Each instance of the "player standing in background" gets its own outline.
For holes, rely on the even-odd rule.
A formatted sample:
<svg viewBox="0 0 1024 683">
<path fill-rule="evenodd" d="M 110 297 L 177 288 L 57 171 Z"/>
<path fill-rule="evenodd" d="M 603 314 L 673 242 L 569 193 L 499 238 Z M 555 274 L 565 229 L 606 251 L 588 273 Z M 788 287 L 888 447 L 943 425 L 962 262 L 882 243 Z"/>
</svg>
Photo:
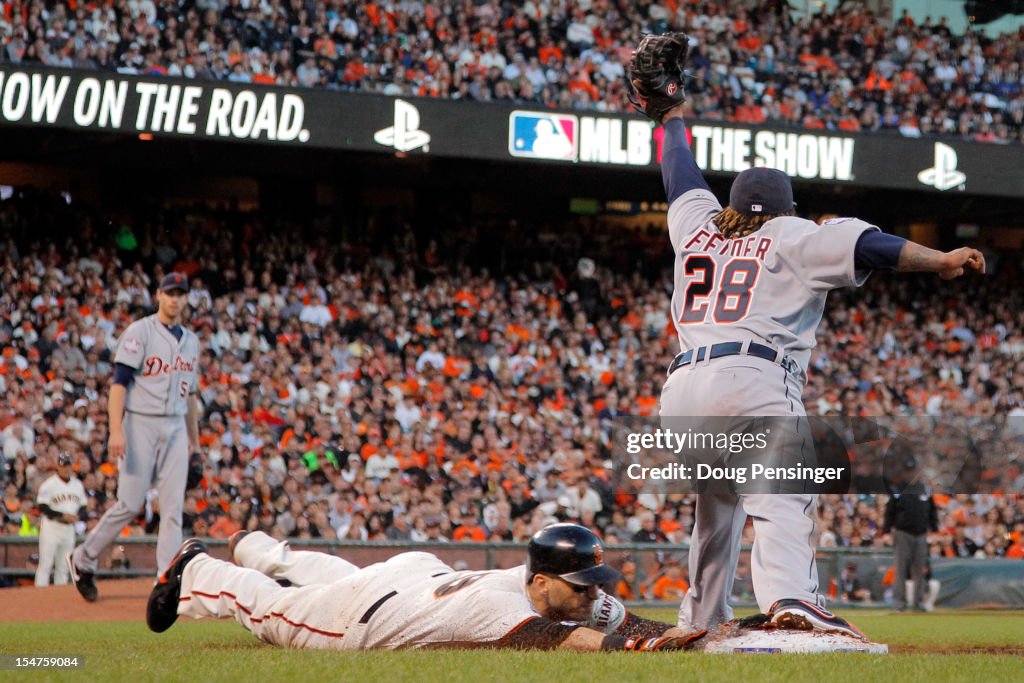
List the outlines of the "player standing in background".
<svg viewBox="0 0 1024 683">
<path fill-rule="evenodd" d="M 984 257 L 977 249 L 963 248 L 945 253 L 884 233 L 875 226 L 855 218 L 837 218 L 822 225 L 797 217 L 789 176 L 775 169 L 751 168 L 740 173 L 731 185 L 729 206 L 723 209 L 701 174 L 689 148 L 683 116 L 685 60 L 689 38 L 680 33 L 645 37 L 634 53 L 629 72 L 639 109 L 665 128 L 662 168 L 668 203 L 668 227 L 675 258 L 671 311 L 682 350 L 670 365 L 661 398 L 660 416 L 793 416 L 799 431 L 805 411 L 802 396 L 808 362 L 829 290 L 863 284 L 872 269 L 935 273 L 944 279 L 956 278 L 969 269 L 984 273 Z M 754 519 L 755 539 L 751 559 L 753 587 L 760 609 L 776 620 L 790 612 L 804 617 L 818 630 L 836 630 L 863 637 L 856 628 L 823 608 L 815 559 L 818 498 L 816 494 L 723 494 L 698 494 L 689 557 L 691 587 L 680 605 L 679 624 L 682 629 L 709 629 L 733 617 L 728 601 L 738 561 L 742 532 L 748 515 Z"/>
<path fill-rule="evenodd" d="M 69 453 L 60 453 L 57 462 L 57 472 L 44 481 L 38 492 L 36 503 L 43 517 L 39 535 L 39 561 L 35 578 L 35 586 L 48 586 L 52 569 L 54 586 L 68 583 L 68 566 L 62 559 L 75 547 L 75 525 L 88 499 L 82 483 L 73 473 L 73 456 Z"/>
<path fill-rule="evenodd" d="M 604 564 L 604 549 L 598 537 L 585 527 L 569 523 L 549 525 L 535 534 L 528 545 L 527 563 L 507 570 L 455 571 L 428 552 L 407 552 L 361 569 L 337 556 L 316 552 L 292 551 L 288 545 L 260 532 L 236 532 L 228 546 L 237 566 L 208 556 L 201 540 L 189 539 L 153 590 L 147 606 L 147 623 L 154 632 L 166 631 L 179 617 L 232 617 L 262 641 L 286 647 L 341 650 L 449 647 L 495 647 L 592 651 L 643 651 L 688 649 L 703 633 L 688 634 L 671 625 L 638 617 L 598 587 L 618 579 L 619 573 Z M 283 588 L 277 581 L 284 578 L 292 585 Z"/>
<path fill-rule="evenodd" d="M 189 290 L 188 278 L 182 273 L 171 273 L 162 278 L 157 295 L 158 311 L 129 325 L 118 341 L 113 379 L 108 402 L 109 432 L 109 456 L 119 459 L 118 500 L 104 515 L 82 545 L 67 557 L 77 589 L 87 601 L 95 601 L 98 595 L 94 579 L 99 555 L 143 508 L 146 492 L 154 484 L 157 488 L 161 511 L 157 551 L 157 567 L 165 567 L 170 563 L 182 541 L 182 512 L 189 469 L 189 453 L 198 451 L 198 408 L 195 397 L 198 381 L 199 342 L 196 335 L 179 324 Z"/>
</svg>

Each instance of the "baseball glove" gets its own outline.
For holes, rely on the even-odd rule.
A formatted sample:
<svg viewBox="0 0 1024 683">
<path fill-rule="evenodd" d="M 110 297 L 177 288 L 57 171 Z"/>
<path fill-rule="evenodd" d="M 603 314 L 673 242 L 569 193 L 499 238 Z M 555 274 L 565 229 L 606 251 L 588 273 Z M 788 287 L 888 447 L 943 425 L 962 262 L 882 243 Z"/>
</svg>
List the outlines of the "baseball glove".
<svg viewBox="0 0 1024 683">
<path fill-rule="evenodd" d="M 731 621 L 729 625 L 744 630 L 813 630 L 812 624 L 803 616 L 788 612 L 781 614 L 777 620 L 773 620 L 773 614 L 760 613 Z"/>
<path fill-rule="evenodd" d="M 689 45 L 688 36 L 680 31 L 661 35 L 646 35 L 632 55 L 627 75 L 629 99 L 635 108 L 660 124 L 665 113 L 686 100 L 684 85 L 687 75 L 685 68 Z"/>
<path fill-rule="evenodd" d="M 739 628 L 744 629 L 753 629 L 765 627 L 766 625 L 771 624 L 772 616 L 771 614 L 758 613 L 756 614 L 734 620 L 735 625 Z"/>
<path fill-rule="evenodd" d="M 196 452 L 191 454 L 189 461 L 189 465 L 186 486 L 187 490 L 197 487 L 201 482 L 204 472 L 203 460 L 200 453 Z"/>
</svg>

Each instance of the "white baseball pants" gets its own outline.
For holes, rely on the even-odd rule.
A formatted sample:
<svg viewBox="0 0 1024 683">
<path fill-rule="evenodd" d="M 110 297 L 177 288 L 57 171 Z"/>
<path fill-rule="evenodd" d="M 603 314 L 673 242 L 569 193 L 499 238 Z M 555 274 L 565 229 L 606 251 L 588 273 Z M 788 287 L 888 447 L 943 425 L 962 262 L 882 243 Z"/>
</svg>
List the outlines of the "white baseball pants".
<svg viewBox="0 0 1024 683">
<path fill-rule="evenodd" d="M 49 586 L 51 571 L 53 575 L 53 585 L 66 585 L 69 580 L 69 570 L 64 558 L 74 548 L 75 540 L 75 530 L 73 524 L 68 524 L 47 518 L 43 518 L 41 526 L 39 539 L 39 562 L 35 577 L 35 586 Z"/>
</svg>

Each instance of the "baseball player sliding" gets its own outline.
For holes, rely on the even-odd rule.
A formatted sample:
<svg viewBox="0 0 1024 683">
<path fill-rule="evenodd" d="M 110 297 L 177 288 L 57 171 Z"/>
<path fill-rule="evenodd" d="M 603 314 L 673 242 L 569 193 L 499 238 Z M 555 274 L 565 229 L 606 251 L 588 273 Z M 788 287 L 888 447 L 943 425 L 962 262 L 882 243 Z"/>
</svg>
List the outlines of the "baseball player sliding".
<svg viewBox="0 0 1024 683">
<path fill-rule="evenodd" d="M 690 152 L 683 118 L 684 70 L 689 38 L 680 33 L 644 37 L 633 56 L 629 73 L 637 108 L 664 126 L 663 179 L 669 205 L 667 226 L 675 257 L 675 286 L 670 308 L 682 350 L 671 363 L 661 397 L 660 416 L 806 416 L 801 396 L 806 379 L 806 369 L 829 290 L 863 284 L 871 271 L 932 272 L 947 280 L 971 270 L 984 274 L 985 260 L 977 249 L 961 248 L 945 253 L 881 232 L 877 227 L 856 218 L 832 219 L 822 226 L 796 216 L 790 179 L 782 171 L 752 167 L 740 173 L 732 184 L 728 206 L 723 208 L 710 190 Z M 747 516 L 754 518 L 755 538 L 751 561 L 754 588 L 759 607 L 778 621 L 785 614 L 805 617 L 817 630 L 838 630 L 861 638 L 859 630 L 823 608 L 815 559 L 817 539 L 817 494 L 740 494 L 698 494 L 689 560 L 691 588 L 682 601 L 678 624 L 684 630 L 709 629 L 733 617 L 728 601 L 737 565 L 741 536 Z M 807 421 L 794 421 L 799 436 Z"/>
<path fill-rule="evenodd" d="M 497 647 L 602 651 L 643 651 L 687 649 L 705 633 L 688 634 L 675 627 L 628 614 L 622 604 L 597 587 L 618 577 L 618 573 L 604 564 L 602 543 L 590 530 L 574 524 L 554 524 L 539 531 L 529 542 L 527 564 L 506 570 L 455 571 L 428 552 L 408 552 L 361 569 L 339 557 L 316 552 L 294 551 L 261 532 L 237 532 L 228 546 L 237 566 L 208 556 L 201 540 L 187 540 L 150 595 L 146 622 L 155 633 L 167 630 L 179 616 L 233 618 L 261 640 L 286 647 L 347 650 L 448 647 Z M 292 585 L 283 588 L 277 580 L 287 580 Z"/>
<path fill-rule="evenodd" d="M 69 453 L 59 453 L 56 472 L 43 482 L 38 492 L 36 503 L 43 517 L 39 535 L 39 561 L 35 578 L 35 586 L 48 586 L 52 570 L 54 586 L 68 583 L 68 568 L 62 560 L 73 548 L 75 541 L 75 523 L 86 504 L 87 498 L 83 485 L 73 472 L 73 456 Z"/>
<path fill-rule="evenodd" d="M 158 312 L 130 324 L 120 338 L 116 349 L 114 375 L 108 402 L 109 434 L 109 455 L 119 459 L 118 500 L 103 516 L 84 542 L 66 558 L 77 589 L 87 601 L 96 601 L 98 592 L 94 579 L 98 556 L 143 508 L 146 492 L 154 483 L 157 488 L 161 512 L 157 550 L 158 567 L 168 566 L 182 540 L 182 511 L 189 469 L 189 453 L 198 450 L 198 409 L 195 398 L 197 388 L 199 345 L 197 335 L 179 325 L 189 289 L 188 279 L 183 273 L 170 273 L 162 279 L 157 294 Z"/>
</svg>

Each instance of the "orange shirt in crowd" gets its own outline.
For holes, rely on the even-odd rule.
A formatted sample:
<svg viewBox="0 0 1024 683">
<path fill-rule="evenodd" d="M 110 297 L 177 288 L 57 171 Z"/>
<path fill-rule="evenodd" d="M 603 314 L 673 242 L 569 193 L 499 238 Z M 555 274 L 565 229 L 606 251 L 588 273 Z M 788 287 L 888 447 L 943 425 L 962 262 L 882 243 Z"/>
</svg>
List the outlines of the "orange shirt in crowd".
<svg viewBox="0 0 1024 683">
<path fill-rule="evenodd" d="M 541 64 L 548 64 L 550 61 L 555 60 L 562 61 L 564 57 L 562 51 L 556 46 L 551 45 L 547 46 L 542 46 L 538 52 L 538 57 Z"/>
<path fill-rule="evenodd" d="M 453 535 L 453 540 L 457 542 L 461 541 L 480 542 L 486 541 L 486 534 L 482 528 L 474 524 L 464 524 L 456 529 Z"/>
<path fill-rule="evenodd" d="M 658 403 L 658 398 L 652 395 L 645 396 L 638 396 L 636 400 L 638 414 L 642 416 L 648 416 L 656 414 Z"/>
<path fill-rule="evenodd" d="M 208 534 L 213 538 L 226 539 L 242 528 L 239 524 L 226 515 L 222 515 L 209 528 Z"/>
<path fill-rule="evenodd" d="M 682 599 L 688 589 L 688 583 L 684 578 L 672 579 L 670 576 L 666 575 L 659 578 L 655 583 L 651 591 L 654 596 L 660 600 L 676 602 Z"/>
<path fill-rule="evenodd" d="M 837 125 L 838 129 L 850 132 L 855 132 L 860 130 L 860 124 L 858 119 L 852 115 L 841 117 Z"/>
<path fill-rule="evenodd" d="M 736 108 L 735 120 L 738 122 L 751 123 L 763 123 L 766 118 L 763 108 L 755 104 L 753 105 L 741 105 Z"/>
</svg>

